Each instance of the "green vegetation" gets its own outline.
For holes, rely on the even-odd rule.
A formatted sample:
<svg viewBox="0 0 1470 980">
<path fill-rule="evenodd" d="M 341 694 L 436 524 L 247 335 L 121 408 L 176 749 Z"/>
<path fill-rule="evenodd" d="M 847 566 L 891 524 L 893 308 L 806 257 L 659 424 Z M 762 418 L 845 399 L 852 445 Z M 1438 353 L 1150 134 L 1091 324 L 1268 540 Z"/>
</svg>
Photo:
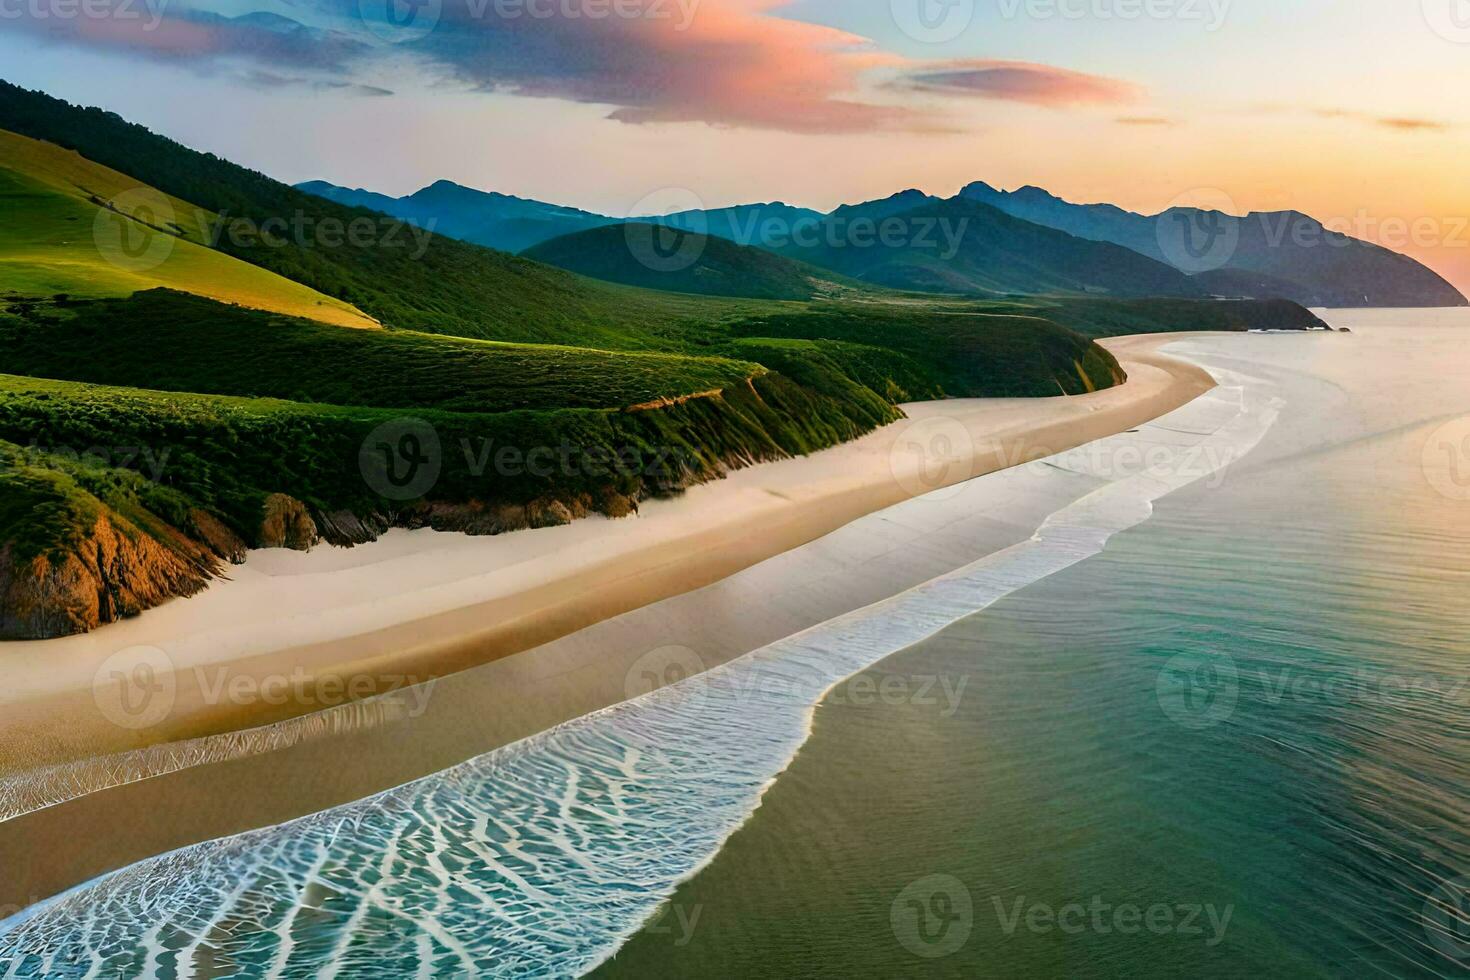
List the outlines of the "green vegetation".
<svg viewBox="0 0 1470 980">
<path fill-rule="evenodd" d="M 618 408 L 743 385 L 764 368 L 720 358 L 657 353 L 611 352 L 561 346 L 508 344 L 406 332 L 354 331 L 217 303 L 157 289 L 125 300 L 17 306 L 17 314 L 0 314 L 0 372 L 171 391 L 289 399 L 294 401 L 389 408 L 479 412 L 556 408 Z"/>
<path fill-rule="evenodd" d="M 12 558 L 24 561 L 41 554 L 54 559 L 64 555 L 108 510 L 125 518 L 118 528 L 126 533 L 142 527 L 156 540 L 168 545 L 175 536 L 169 533 L 170 526 L 189 527 L 189 501 L 181 494 L 126 468 L 104 465 L 100 457 L 83 458 L 82 454 L 53 453 L 34 445 L 0 440 L 0 540 L 9 543 Z"/>
<path fill-rule="evenodd" d="M 584 230 L 556 238 L 524 251 L 522 256 L 593 278 L 643 288 L 694 294 L 784 300 L 809 300 L 859 286 L 835 274 L 761 249 L 742 245 L 717 237 L 655 224 L 632 222 Z"/>
<path fill-rule="evenodd" d="M 784 312 L 742 321 L 731 328 L 750 337 L 778 337 L 843 343 L 841 358 L 847 370 L 886 391 L 890 383 L 897 389 L 959 397 L 979 395 L 1025 397 L 1081 393 L 1113 385 L 1122 375 L 1114 359 L 1092 342 L 1050 320 L 1018 312 L 1026 308 L 1014 303 L 994 311 L 961 305 L 952 308 L 905 305 L 832 304 L 795 312 Z M 872 352 L 889 349 L 903 356 L 884 378 L 884 365 Z"/>
<path fill-rule="evenodd" d="M 0 131 L 0 204 L 6 219 L 0 223 L 0 295 L 98 297 L 125 296 L 141 289 L 166 286 L 224 301 L 349 326 L 374 328 L 378 325 L 347 304 L 207 247 L 207 234 L 212 216 L 58 147 Z M 101 203 L 122 202 L 122 208 L 104 210 Z"/>
<path fill-rule="evenodd" d="M 1238 332 L 1263 329 L 1306 330 L 1328 329 L 1328 325 L 1309 310 L 1289 300 L 1223 300 L 1206 302 L 1162 299 L 1140 300 L 1090 300 L 1050 299 L 1034 302 L 1037 309 L 1083 334 L 1092 337 L 1183 331 L 1215 331 Z"/>
<path fill-rule="evenodd" d="M 402 417 L 396 411 L 152 391 L 0 375 L 0 439 L 23 447 L 25 467 L 7 467 L 7 476 L 59 470 L 54 461 L 82 460 L 74 466 L 114 478 L 121 462 L 159 480 L 157 485 L 124 478 L 141 505 L 175 523 L 191 505 L 206 508 L 249 543 L 258 542 L 266 497 L 286 491 L 320 515 L 348 511 L 361 517 L 432 522 L 418 501 L 397 505 L 376 496 L 365 477 L 360 453 L 372 430 Z M 769 373 L 716 397 L 695 398 L 654 411 L 567 409 L 491 413 L 415 412 L 415 417 L 433 427 L 440 443 L 442 472 L 431 493 L 435 503 L 527 503 L 549 499 L 601 510 L 610 492 L 632 499 L 667 493 L 720 474 L 731 463 L 805 453 L 842 441 L 899 417 L 891 405 L 870 399 L 854 403 Z M 0 526 L 0 540 L 31 540 L 23 527 L 35 511 L 6 507 L 11 525 Z M 514 450 L 515 459 L 479 462 L 484 448 Z M 525 459 L 538 448 L 550 453 L 541 467 Z"/>
</svg>

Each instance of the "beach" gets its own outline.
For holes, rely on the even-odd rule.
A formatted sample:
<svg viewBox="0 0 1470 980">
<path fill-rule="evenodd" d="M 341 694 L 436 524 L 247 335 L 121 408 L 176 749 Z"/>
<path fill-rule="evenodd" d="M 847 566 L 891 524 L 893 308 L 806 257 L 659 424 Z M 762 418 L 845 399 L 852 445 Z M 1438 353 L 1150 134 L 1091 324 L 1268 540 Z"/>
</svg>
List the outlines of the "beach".
<svg viewBox="0 0 1470 980">
<path fill-rule="evenodd" d="M 0 864 L 18 871 L 1 884 L 0 905 L 24 906 L 109 870 L 195 842 L 266 826 L 399 785 L 699 671 L 934 578 L 1030 537 L 1047 516 L 1097 485 L 1092 477 L 1023 465 L 1007 481 L 966 481 L 1134 428 L 1193 400 L 1215 384 L 1206 371 L 1157 351 L 1177 335 L 1107 340 L 1130 377 L 1118 388 L 1074 398 L 962 400 L 905 405 L 910 419 L 815 456 L 750 467 L 621 521 L 593 520 L 488 539 L 399 530 L 358 549 L 259 553 L 206 592 L 88 636 L 0 647 L 9 681 L 0 738 L 1 785 Z M 108 709 L 141 663 L 166 695 L 147 725 L 133 725 Z M 389 691 L 382 698 L 332 707 L 348 694 Z M 39 846 L 53 856 L 44 865 L 23 858 Z"/>
</svg>

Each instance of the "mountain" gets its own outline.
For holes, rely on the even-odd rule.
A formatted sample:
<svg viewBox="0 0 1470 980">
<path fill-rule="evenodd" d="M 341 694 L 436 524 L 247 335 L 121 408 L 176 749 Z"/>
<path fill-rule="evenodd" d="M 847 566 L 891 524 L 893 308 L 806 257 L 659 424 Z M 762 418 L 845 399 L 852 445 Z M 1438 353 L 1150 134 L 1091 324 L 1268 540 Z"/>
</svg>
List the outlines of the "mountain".
<svg viewBox="0 0 1470 980">
<path fill-rule="evenodd" d="M 840 206 L 827 216 L 830 220 L 849 221 L 860 219 L 881 220 L 926 206 L 939 203 L 941 199 L 914 189 L 908 189 L 885 198 L 858 203 Z"/>
<path fill-rule="evenodd" d="M 1203 295 L 1199 287 L 1180 271 L 1122 246 L 1084 239 L 1020 219 L 986 204 L 966 199 L 937 200 L 914 191 L 896 197 L 838 209 L 821 224 L 816 243 L 790 245 L 780 253 L 876 285 L 902 289 L 971 295 L 1087 294 L 1120 297 L 1183 297 Z M 901 205 L 923 202 L 905 211 Z"/>
<path fill-rule="evenodd" d="M 1382 247 L 1329 230 L 1315 219 L 1299 212 L 1252 212 L 1242 217 L 1190 208 L 1175 208 L 1149 217 L 1107 204 L 1075 205 L 1033 186 L 1006 193 L 980 181 L 962 189 L 962 198 L 991 205 L 1016 217 L 1091 240 L 1115 243 L 1200 276 L 1200 287 L 1209 294 L 1260 298 L 1283 297 L 1308 306 L 1355 307 L 1435 307 L 1468 305 L 1465 297 L 1439 275 L 1412 259 Z M 1184 244 L 1188 234 L 1201 246 L 1208 231 L 1217 247 L 1191 254 Z"/>
<path fill-rule="evenodd" d="M 361 189 L 348 189 L 318 180 L 296 185 L 298 189 L 343 204 L 375 210 L 430 229 L 442 235 L 514 254 L 546 240 L 576 231 L 612 223 L 615 219 L 575 209 L 493 192 L 478 191 L 443 179 L 409 196 L 396 198 Z"/>
<path fill-rule="evenodd" d="M 773 249 L 784 247 L 796 235 L 819 226 L 826 216 L 821 212 L 777 202 L 742 205 L 718 209 L 678 212 L 664 216 L 638 216 L 672 228 L 680 228 L 725 239 L 742 245 Z"/>
<path fill-rule="evenodd" d="M 569 234 L 541 244 L 523 253 L 525 257 L 601 280 L 673 292 L 780 300 L 808 300 L 832 294 L 844 287 L 838 275 L 755 247 L 742 245 L 717 237 L 651 223 L 630 222 Z"/>
</svg>

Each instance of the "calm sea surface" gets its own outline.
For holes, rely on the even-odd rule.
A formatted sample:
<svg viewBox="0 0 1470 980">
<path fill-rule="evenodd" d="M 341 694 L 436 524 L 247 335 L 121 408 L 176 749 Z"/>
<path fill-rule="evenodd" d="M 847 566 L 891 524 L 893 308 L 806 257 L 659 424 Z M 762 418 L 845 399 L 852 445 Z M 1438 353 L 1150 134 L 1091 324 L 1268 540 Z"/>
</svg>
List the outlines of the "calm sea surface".
<svg viewBox="0 0 1470 980">
<path fill-rule="evenodd" d="M 1257 336 L 1187 341 L 1177 349 L 1272 382 L 1288 404 L 1262 445 L 1223 475 L 1157 501 L 1154 518 L 1113 538 L 1103 553 L 1039 582 L 870 669 L 863 687 L 839 686 L 818 711 L 811 739 L 721 854 L 600 972 L 605 976 L 1470 977 L 1470 534 L 1470 313 L 1337 313 L 1352 336 Z"/>
</svg>

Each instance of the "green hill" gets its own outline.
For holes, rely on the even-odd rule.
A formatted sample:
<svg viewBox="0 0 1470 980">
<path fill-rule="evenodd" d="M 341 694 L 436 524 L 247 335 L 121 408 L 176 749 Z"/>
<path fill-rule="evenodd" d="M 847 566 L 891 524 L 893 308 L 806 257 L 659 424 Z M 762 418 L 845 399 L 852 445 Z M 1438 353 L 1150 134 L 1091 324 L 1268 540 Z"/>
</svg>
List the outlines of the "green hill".
<svg viewBox="0 0 1470 980">
<path fill-rule="evenodd" d="M 810 300 L 856 286 L 829 272 L 753 247 L 739 245 L 726 239 L 658 224 L 631 222 L 572 233 L 535 246 L 522 254 L 526 257 L 597 279 L 650 289 L 695 294 L 782 300 Z"/>
<path fill-rule="evenodd" d="M 656 294 L 637 294 L 518 257 L 427 232 L 410 223 L 364 209 L 345 206 L 302 191 L 212 155 L 195 151 L 103 110 L 79 107 L 0 81 L 0 128 L 56 144 L 227 220 L 217 233 L 219 250 L 351 304 L 389 327 L 495 340 L 633 349 L 656 344 L 660 332 L 686 315 L 708 315 L 667 304 Z"/>
<path fill-rule="evenodd" d="M 59 294 L 81 297 L 125 296 L 137 290 L 165 286 L 232 303 L 348 326 L 377 329 L 379 325 L 344 302 L 207 247 L 207 232 L 215 216 L 54 145 L 0 130 L 0 204 L 5 214 L 0 226 L 0 295 L 47 297 Z"/>
</svg>

